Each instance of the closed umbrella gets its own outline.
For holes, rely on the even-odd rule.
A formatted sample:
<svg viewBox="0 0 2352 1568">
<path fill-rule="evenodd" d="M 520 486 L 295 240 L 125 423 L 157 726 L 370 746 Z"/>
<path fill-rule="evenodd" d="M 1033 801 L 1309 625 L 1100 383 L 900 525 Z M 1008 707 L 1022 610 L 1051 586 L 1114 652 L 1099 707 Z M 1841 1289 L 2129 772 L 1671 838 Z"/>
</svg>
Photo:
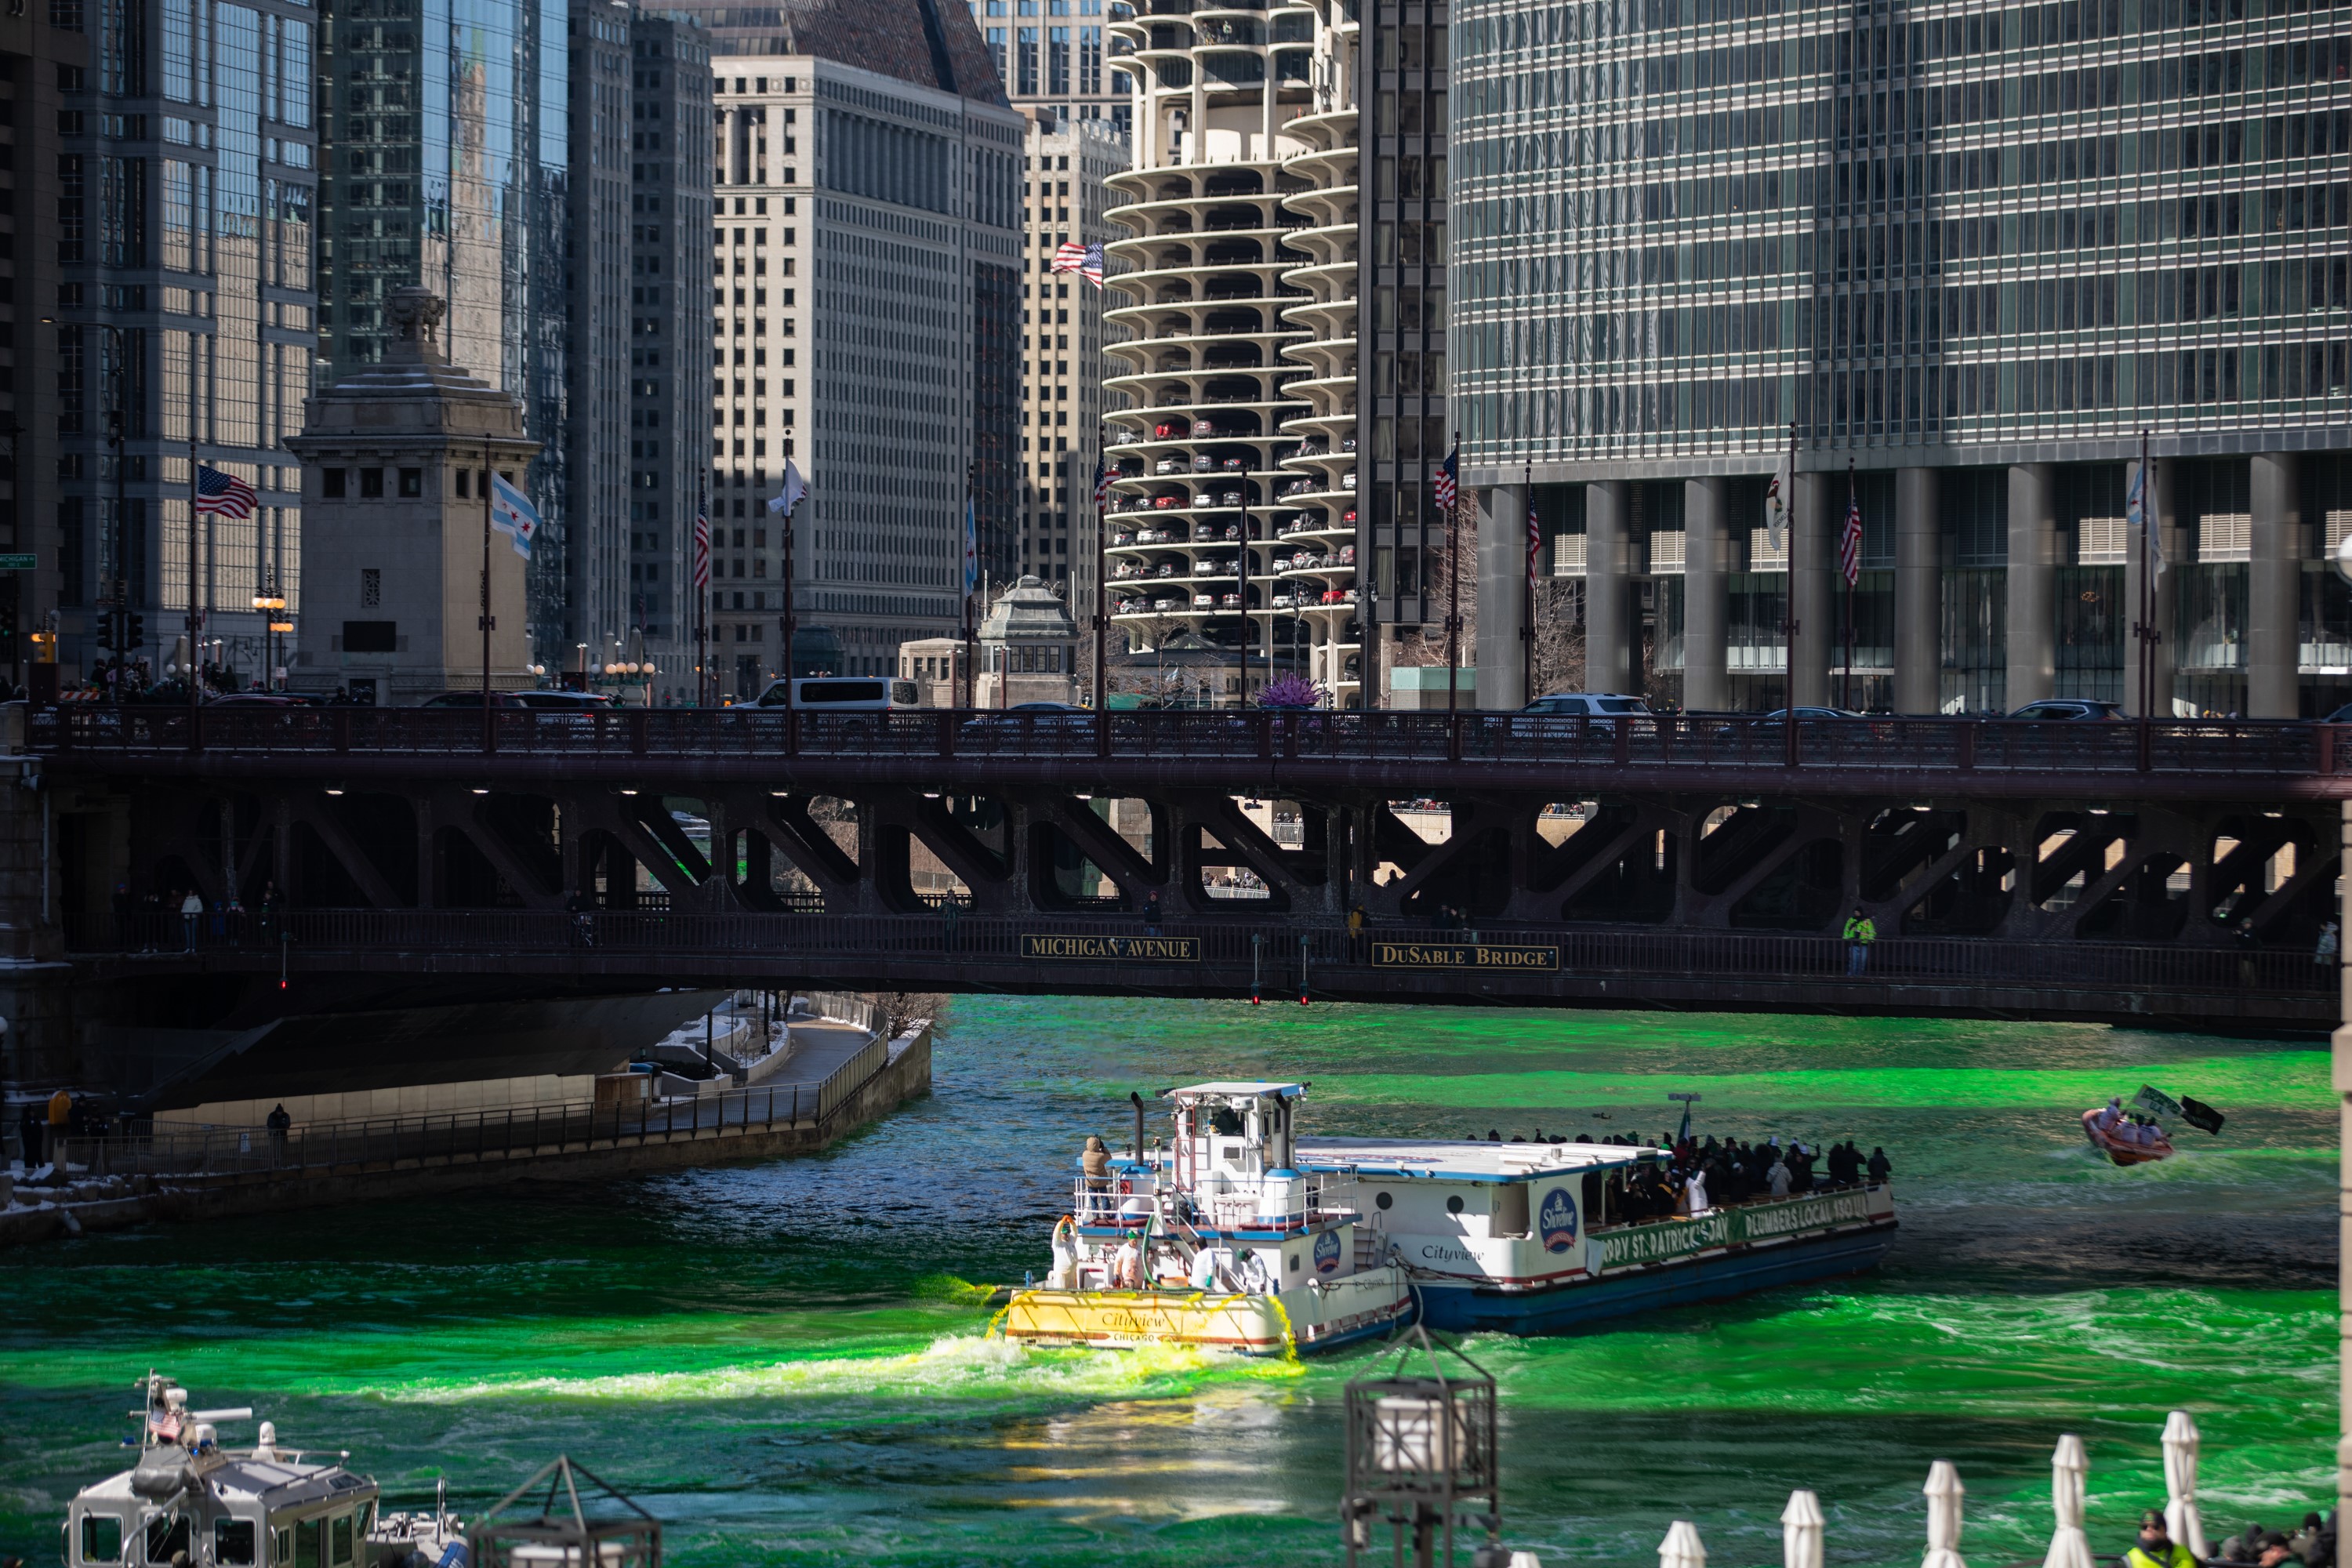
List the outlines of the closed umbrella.
<svg viewBox="0 0 2352 1568">
<path fill-rule="evenodd" d="M 2196 1500 L 2200 1436 L 2194 1421 L 2186 1411 L 2175 1410 L 2169 1414 L 2161 1439 L 2168 1494 L 2165 1516 L 2169 1538 L 2201 1560 L 2210 1555 Z"/>
<path fill-rule="evenodd" d="M 2065 1435 L 2060 1437 L 2053 1457 L 2053 1495 L 2055 1526 L 2043 1568 L 2095 1568 L 2084 1528 L 2087 1461 L 2084 1447 L 2078 1436 Z"/>
<path fill-rule="evenodd" d="M 1809 1490 L 1793 1490 L 1781 1518 L 1784 1536 L 1784 1568 L 1823 1568 L 1824 1518 L 1816 1494 Z"/>
<path fill-rule="evenodd" d="M 1659 1568 L 1705 1568 L 1706 1554 L 1695 1525 L 1690 1521 L 1675 1521 L 1658 1548 Z"/>
<path fill-rule="evenodd" d="M 1927 1500 L 1927 1548 L 1921 1568 L 1967 1568 L 1957 1550 L 1961 1531 L 1961 1501 L 1965 1491 L 1954 1466 L 1948 1460 L 1935 1460 L 1923 1490 Z"/>
</svg>

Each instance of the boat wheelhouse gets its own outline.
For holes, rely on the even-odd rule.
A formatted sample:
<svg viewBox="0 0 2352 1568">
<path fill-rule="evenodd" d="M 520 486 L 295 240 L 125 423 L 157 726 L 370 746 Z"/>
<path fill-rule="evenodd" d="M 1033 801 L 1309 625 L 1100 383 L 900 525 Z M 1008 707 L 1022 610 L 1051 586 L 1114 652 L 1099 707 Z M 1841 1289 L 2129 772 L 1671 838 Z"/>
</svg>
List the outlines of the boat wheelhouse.
<svg viewBox="0 0 2352 1568">
<path fill-rule="evenodd" d="M 1169 1090 L 1172 1128 L 1167 1143 L 1144 1146 L 1142 1102 L 1138 1099 L 1136 1143 L 1122 1154 L 1081 1161 L 1069 1213 L 1055 1229 L 1055 1265 L 1044 1287 L 1015 1290 L 1003 1318 L 1007 1337 L 1035 1343 L 1119 1346 L 1169 1342 L 1258 1354 L 1321 1351 L 1391 1331 L 1412 1314 L 1412 1287 L 1379 1237 L 1366 1230 L 1350 1173 L 1299 1168 L 1294 1121 L 1304 1084 L 1254 1081 L 1208 1082 Z"/>
</svg>

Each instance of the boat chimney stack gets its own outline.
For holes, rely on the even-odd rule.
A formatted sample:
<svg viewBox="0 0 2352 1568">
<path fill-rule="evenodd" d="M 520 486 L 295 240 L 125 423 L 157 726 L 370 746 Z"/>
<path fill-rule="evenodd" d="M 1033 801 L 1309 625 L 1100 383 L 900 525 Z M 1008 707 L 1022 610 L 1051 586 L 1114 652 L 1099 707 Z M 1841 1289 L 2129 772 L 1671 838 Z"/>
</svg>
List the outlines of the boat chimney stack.
<svg viewBox="0 0 2352 1568">
<path fill-rule="evenodd" d="M 1134 1110 L 1134 1136 L 1131 1155 L 1137 1161 L 1141 1161 L 1144 1153 L 1145 1109 L 1139 1091 L 1131 1090 L 1129 1098 Z"/>
</svg>

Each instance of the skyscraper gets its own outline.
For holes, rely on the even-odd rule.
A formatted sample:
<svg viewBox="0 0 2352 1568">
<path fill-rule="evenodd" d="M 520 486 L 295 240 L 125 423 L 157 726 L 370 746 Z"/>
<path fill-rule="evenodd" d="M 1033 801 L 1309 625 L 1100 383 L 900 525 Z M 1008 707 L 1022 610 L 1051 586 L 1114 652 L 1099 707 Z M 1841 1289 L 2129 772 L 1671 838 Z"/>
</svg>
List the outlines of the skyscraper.
<svg viewBox="0 0 2352 1568">
<path fill-rule="evenodd" d="M 170 0 L 89 7 L 67 0 L 50 8 L 53 26 L 86 33 L 88 65 L 49 64 L 58 104 L 37 158 L 55 167 L 55 195 L 34 243 L 55 247 L 51 296 L 23 303 L 56 367 L 33 422 L 48 426 L 26 455 L 54 437 L 55 595 L 64 674 L 86 674 L 106 652 L 99 638 L 113 610 L 141 621 L 133 648 L 161 670 L 184 628 L 191 590 L 206 618 L 201 657 L 224 659 L 248 679 L 265 674 L 268 616 L 252 605 L 272 583 L 299 608 L 299 472 L 281 441 L 299 428 L 310 375 L 315 147 L 313 19 L 307 6 L 273 0 L 231 5 Z M 258 503 L 249 519 L 192 517 L 192 458 L 255 486 Z"/>
<path fill-rule="evenodd" d="M 1103 121 L 1123 140 L 1129 134 L 1133 116 L 1129 73 L 1116 67 L 1120 52 L 1115 40 L 1107 40 L 1105 24 L 1132 17 L 1134 8 L 1125 0 L 965 0 L 1013 104 L 1044 120 L 1052 120 L 1064 129 L 1079 121 Z"/>
<path fill-rule="evenodd" d="M 379 358 L 391 328 L 383 310 L 388 290 L 409 283 L 428 288 L 448 302 L 443 342 L 451 362 L 523 398 L 529 437 L 543 444 L 526 485 L 544 521 L 543 547 L 533 553 L 529 591 L 535 662 L 565 664 L 569 491 L 566 407 L 568 326 L 563 247 L 572 215 L 569 197 L 568 0 L 462 0 L 437 11 L 412 0 L 327 0 L 320 12 L 320 139 L 335 153 L 320 178 L 319 347 L 338 375 Z"/>
<path fill-rule="evenodd" d="M 652 664 L 653 675 L 635 674 L 621 689 L 671 701 L 693 693 L 694 627 L 684 595 L 687 544 L 709 436 L 709 279 L 701 245 L 709 219 L 711 80 L 708 36 L 698 26 L 614 0 L 572 0 L 570 219 L 567 244 L 570 520 L 564 541 L 565 640 L 544 662 L 563 668 Z"/>
<path fill-rule="evenodd" d="M 1097 533 L 1092 489 L 1104 394 L 1104 290 L 1081 270 L 1053 270 L 1065 247 L 1102 246 L 1111 236 L 1105 181 L 1127 164 L 1127 147 L 1104 120 L 1079 120 L 1066 126 L 1051 115 L 1032 115 L 1024 157 L 1022 200 L 1025 231 L 1025 275 L 1022 289 L 1022 488 L 1018 573 L 1034 574 L 1060 592 L 1083 627 L 1092 616 Z"/>
<path fill-rule="evenodd" d="M 1133 166 L 1110 181 L 1126 237 L 1109 247 L 1120 301 L 1107 316 L 1127 334 L 1107 351 L 1124 371 L 1108 384 L 1128 405 L 1110 413 L 1112 457 L 1119 468 L 1109 552 L 1116 619 L 1141 647 L 1194 637 L 1231 649 L 1235 664 L 1223 689 L 1241 701 L 1273 663 L 1314 668 L 1339 701 L 1357 700 L 1351 628 L 1357 615 L 1355 265 L 1359 205 L 1354 179 L 1354 22 L 1296 0 L 1260 16 L 1150 14 L 1112 23 L 1113 47 L 1135 61 Z"/>
<path fill-rule="evenodd" d="M 2172 0 L 1981 7 L 1799 5 L 1747 10 L 1664 0 L 1634 9 L 1535 9 L 1511 0 L 1455 0 L 1453 364 L 1467 481 L 1496 487 L 1489 524 L 1509 535 L 1532 500 L 1562 567 L 1585 578 L 1587 683 L 1714 709 L 1847 700 L 1910 713 L 2011 708 L 2053 694 L 2143 702 L 2136 622 L 2154 626 L 2147 694 L 2155 712 L 2324 713 L 2352 694 L 2352 594 L 2325 563 L 2352 524 L 2345 244 L 2352 205 L 2352 11 Z M 1794 440 L 1794 531 L 1780 550 L 1765 530 L 1762 489 Z M 1850 508 L 1863 523 L 1856 579 L 1839 577 L 1837 539 Z M 2143 493 L 2155 540 L 2127 524 Z"/>
<path fill-rule="evenodd" d="M 791 459 L 811 484 L 792 526 L 799 625 L 834 635 L 849 672 L 889 673 L 899 642 L 961 631 L 966 493 L 972 498 L 982 572 L 995 579 L 1010 574 L 1016 551 L 1022 262 L 1018 190 L 1024 121 L 1009 109 L 969 16 L 937 0 L 796 0 L 756 16 L 719 5 L 678 7 L 710 23 L 716 96 L 711 400 L 712 659 L 725 689 L 750 694 L 781 669 L 784 521 L 766 510 Z"/>
</svg>

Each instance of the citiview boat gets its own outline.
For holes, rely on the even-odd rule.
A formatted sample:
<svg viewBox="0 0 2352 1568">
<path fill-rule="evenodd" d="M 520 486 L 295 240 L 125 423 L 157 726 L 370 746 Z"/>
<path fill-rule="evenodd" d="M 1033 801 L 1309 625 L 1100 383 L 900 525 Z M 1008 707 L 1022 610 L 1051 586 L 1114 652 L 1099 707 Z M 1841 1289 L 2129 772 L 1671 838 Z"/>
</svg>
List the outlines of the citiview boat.
<svg viewBox="0 0 2352 1568">
<path fill-rule="evenodd" d="M 142 1424 L 135 1466 L 77 1492 L 64 1525 L 62 1559 L 68 1568 L 117 1568 L 125 1563 L 186 1563 L 191 1568 L 263 1568 L 264 1564 L 317 1568 L 454 1568 L 467 1560 L 461 1527 L 445 1512 L 378 1516 L 379 1489 L 374 1480 L 344 1468 L 341 1454 L 317 1460 L 299 1450 L 278 1447 L 274 1424 L 262 1422 L 251 1450 L 233 1451 L 219 1444 L 217 1423 L 250 1419 L 250 1408 L 189 1410 L 185 1392 L 169 1377 L 151 1373 L 142 1383 L 146 1409 L 129 1413 Z"/>
<path fill-rule="evenodd" d="M 1040 1343 L 1118 1345 L 1177 1342 L 1262 1354 L 1324 1350 L 1393 1330 L 1416 1315 L 1432 1328 L 1534 1334 L 1562 1331 L 1599 1320 L 1862 1271 L 1878 1263 L 1897 1224 L 1885 1183 L 1722 1205 L 1689 1216 L 1633 1221 L 1625 1195 L 1643 1169 L 1668 1164 L 1670 1151 L 1637 1145 L 1294 1138 L 1289 1129 L 1304 1084 L 1225 1081 L 1170 1090 L 1175 1122 L 1170 1144 L 1144 1146 L 1140 1100 L 1135 1146 L 1079 1180 L 1073 1208 L 1055 1231 L 1055 1267 L 1044 1288 L 1015 1290 L 1004 1321 L 1010 1337 Z"/>
</svg>

